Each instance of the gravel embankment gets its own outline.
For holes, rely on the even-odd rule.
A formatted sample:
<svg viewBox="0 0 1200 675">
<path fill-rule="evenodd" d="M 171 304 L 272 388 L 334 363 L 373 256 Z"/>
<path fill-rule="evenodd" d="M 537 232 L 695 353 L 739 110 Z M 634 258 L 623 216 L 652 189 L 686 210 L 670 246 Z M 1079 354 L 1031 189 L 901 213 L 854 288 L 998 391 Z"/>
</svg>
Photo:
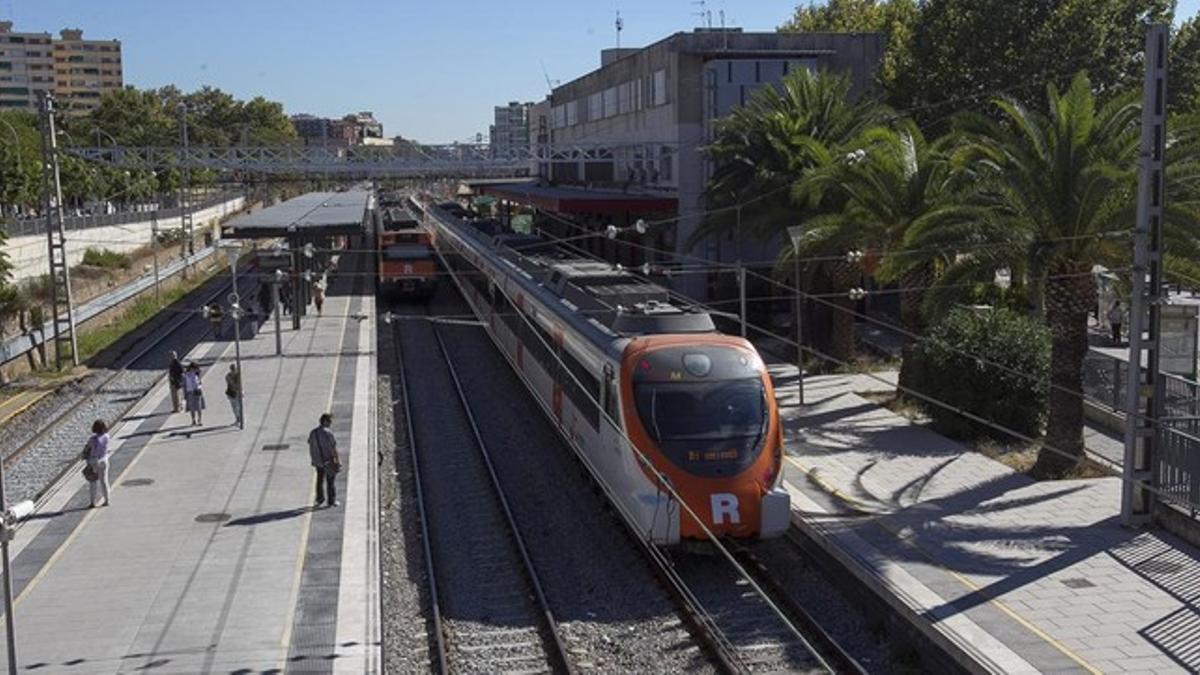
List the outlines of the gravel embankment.
<svg viewBox="0 0 1200 675">
<path fill-rule="evenodd" d="M 402 417 L 403 401 L 398 378 L 393 375 L 396 371 L 393 328 L 379 321 L 377 334 L 379 379 L 378 394 L 378 434 L 383 469 L 379 472 L 380 534 L 383 604 L 383 655 L 385 672 L 401 674 L 431 672 L 429 632 L 432 626 L 425 615 L 428 605 L 426 573 L 414 499 L 413 472 L 407 440 L 407 427 Z"/>
</svg>

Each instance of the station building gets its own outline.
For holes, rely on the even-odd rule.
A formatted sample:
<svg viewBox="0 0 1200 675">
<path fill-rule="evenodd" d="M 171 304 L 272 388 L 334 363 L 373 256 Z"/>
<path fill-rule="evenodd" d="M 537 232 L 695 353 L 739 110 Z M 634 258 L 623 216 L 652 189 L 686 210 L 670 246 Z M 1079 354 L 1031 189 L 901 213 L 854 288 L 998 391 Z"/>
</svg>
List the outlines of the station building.
<svg viewBox="0 0 1200 675">
<path fill-rule="evenodd" d="M 713 123 L 747 100 L 758 87 L 775 84 L 796 67 L 847 73 L 856 96 L 870 88 L 885 47 L 883 34 L 745 32 L 734 27 L 674 34 L 646 47 L 602 50 L 600 68 L 555 88 L 548 99 L 529 108 L 528 120 L 531 155 L 538 157 L 535 183 L 479 186 L 478 192 L 515 204 L 533 206 L 584 227 L 605 230 L 610 224 L 624 229 L 639 220 L 677 220 L 639 236 L 644 245 L 726 262 L 773 259 L 784 242 L 734 242 L 732 235 L 688 248 L 687 243 L 701 223 L 706 209 L 704 191 L 713 169 L 700 151 L 712 139 Z M 639 264 L 654 254 L 601 239 L 581 243 L 619 263 Z M 578 227 L 564 226 L 561 218 L 539 218 L 548 231 L 560 226 L 562 235 L 579 236 Z M 698 296 L 710 295 L 704 283 L 686 283 L 687 291 Z"/>
</svg>

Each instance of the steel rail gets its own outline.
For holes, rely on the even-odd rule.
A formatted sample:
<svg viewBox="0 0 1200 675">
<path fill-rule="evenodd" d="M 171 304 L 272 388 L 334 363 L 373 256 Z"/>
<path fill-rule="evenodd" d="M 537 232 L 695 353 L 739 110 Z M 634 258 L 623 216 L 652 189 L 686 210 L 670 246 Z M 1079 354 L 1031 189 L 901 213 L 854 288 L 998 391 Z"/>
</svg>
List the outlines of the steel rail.
<svg viewBox="0 0 1200 675">
<path fill-rule="evenodd" d="M 744 545 L 737 545 L 734 550 L 745 570 L 754 575 L 760 586 L 772 596 L 772 600 L 787 613 L 793 624 L 801 627 L 812 642 L 814 647 L 821 651 L 827 662 L 839 673 L 854 673 L 860 675 L 866 675 L 868 671 L 843 647 L 833 638 L 807 610 L 788 593 L 752 551 Z M 784 536 L 794 546 L 798 546 L 788 534 Z"/>
<path fill-rule="evenodd" d="M 413 480 L 415 487 L 415 499 L 420 527 L 426 574 L 429 586 L 431 619 L 434 647 L 436 654 L 436 672 L 446 675 L 450 672 L 448 665 L 444 631 L 442 625 L 441 613 L 428 519 L 425 507 L 425 500 L 421 478 L 419 454 L 417 448 L 406 370 L 403 364 L 403 351 L 400 343 L 399 326 L 393 323 L 392 332 L 393 348 L 403 401 L 403 411 L 405 416 L 407 438 L 413 470 Z"/>
<path fill-rule="evenodd" d="M 143 358 L 197 315 L 189 312 L 171 324 L 130 356 L 126 357 L 121 365 L 90 391 L 69 405 L 52 419 L 31 437 L 3 458 L 4 467 L 10 467 L 31 448 L 58 429 L 65 419 L 127 371 L 135 363 Z M 53 486 L 59 483 L 66 474 L 75 469 L 79 460 L 68 464 L 34 496 L 36 502 Z M 205 297 L 201 305 L 206 304 L 219 297 L 228 289 L 232 287 L 232 280 L 220 282 L 217 290 Z M 113 422 L 114 424 L 140 402 L 140 396 L 130 401 Z M 146 391 L 153 389 L 166 373 L 158 376 Z"/>
<path fill-rule="evenodd" d="M 573 674 L 577 673 L 562 637 L 561 632 L 544 592 L 541 581 L 529 553 L 492 461 L 491 455 L 480 431 L 470 404 L 465 394 L 455 367 L 435 322 L 431 326 L 442 356 L 447 366 L 459 400 L 470 426 L 482 459 L 487 469 L 495 495 L 503 511 L 514 543 L 523 562 L 523 567 L 536 598 L 554 647 L 555 654 L 563 671 Z"/>
</svg>

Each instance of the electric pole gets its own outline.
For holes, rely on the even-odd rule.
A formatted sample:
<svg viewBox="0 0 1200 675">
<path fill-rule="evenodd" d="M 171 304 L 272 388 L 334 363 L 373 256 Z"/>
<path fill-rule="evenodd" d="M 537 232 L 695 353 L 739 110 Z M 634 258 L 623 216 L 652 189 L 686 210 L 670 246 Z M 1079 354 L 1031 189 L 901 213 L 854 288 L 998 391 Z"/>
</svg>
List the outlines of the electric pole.
<svg viewBox="0 0 1200 675">
<path fill-rule="evenodd" d="M 1145 50 L 1146 69 L 1144 82 L 1139 177 L 1134 245 L 1126 413 L 1126 430 L 1122 482 L 1121 521 L 1126 526 L 1148 525 L 1153 515 L 1156 467 L 1162 406 L 1163 383 L 1159 372 L 1161 303 L 1165 301 L 1162 285 L 1162 222 L 1164 207 L 1164 157 L 1166 141 L 1166 102 L 1168 25 L 1154 24 L 1147 27 Z"/>
<path fill-rule="evenodd" d="M 73 313 L 73 304 L 66 247 L 63 216 L 63 200 L 57 148 L 57 133 L 54 117 L 54 102 L 51 93 L 42 91 L 40 98 L 40 107 L 43 159 L 43 204 L 46 217 L 52 319 L 54 334 L 56 368 L 61 369 L 64 358 L 64 352 L 69 350 L 72 366 L 78 365 L 78 354 Z"/>
<path fill-rule="evenodd" d="M 186 102 L 180 102 L 178 108 L 179 118 L 181 150 L 180 155 L 180 187 L 179 200 L 181 231 L 184 239 L 184 243 L 181 249 L 181 253 L 185 259 L 185 271 L 190 270 L 192 262 L 191 258 L 194 252 L 194 237 L 190 193 L 190 169 L 188 165 L 188 145 L 187 106 Z"/>
</svg>

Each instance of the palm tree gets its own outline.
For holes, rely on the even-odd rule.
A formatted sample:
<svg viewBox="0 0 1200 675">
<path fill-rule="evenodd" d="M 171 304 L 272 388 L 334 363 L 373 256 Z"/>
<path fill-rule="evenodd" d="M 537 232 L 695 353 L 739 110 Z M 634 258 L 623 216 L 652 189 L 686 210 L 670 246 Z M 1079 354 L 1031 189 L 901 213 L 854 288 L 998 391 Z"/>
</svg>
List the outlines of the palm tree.
<svg viewBox="0 0 1200 675">
<path fill-rule="evenodd" d="M 827 205 L 810 205 L 809 213 L 797 208 L 788 194 L 792 185 L 815 168 L 827 165 L 845 154 L 844 146 L 866 130 L 883 122 L 889 114 L 887 108 L 870 99 L 855 99 L 848 76 L 821 71 L 815 73 L 801 67 L 783 78 L 778 87 L 763 87 L 755 91 L 748 102 L 714 124 L 713 142 L 703 149 L 715 168 L 707 189 L 708 206 L 717 207 L 754 201 L 743 208 L 721 211 L 708 218 L 689 240 L 689 247 L 712 235 L 735 232 L 737 237 L 751 237 L 766 241 L 787 240 L 785 227 L 796 224 Z M 833 315 L 831 349 L 838 358 L 850 358 L 853 350 L 853 316 L 840 310 Z M 853 281 L 852 270 L 827 265 L 825 271 L 835 286 Z M 782 269 L 791 270 L 792 246 L 784 245 L 779 263 Z"/>
<path fill-rule="evenodd" d="M 851 94 L 851 83 L 847 76 L 821 71 L 815 73 L 800 67 L 783 78 L 777 87 L 765 86 L 755 91 L 749 101 L 714 123 L 712 142 L 702 150 L 713 163 L 714 171 L 706 190 L 708 205 L 714 208 L 756 200 L 742 209 L 742 234 L 768 240 L 785 235 L 786 225 L 794 224 L 795 213 L 786 190 L 812 167 L 827 163 L 838 154 L 838 148 L 867 129 L 882 122 L 888 113 L 887 109 L 872 100 L 856 100 Z M 691 245 L 711 235 L 730 231 L 737 225 L 729 210 L 708 219 L 692 238 Z"/>
<path fill-rule="evenodd" d="M 1045 442 L 1033 471 L 1043 477 L 1061 476 L 1084 457 L 1082 379 L 1082 368 L 1087 349 L 1087 316 L 1095 301 L 1093 265 L 1122 266 L 1129 262 L 1129 240 L 1113 232 L 1127 233 L 1134 220 L 1140 107 L 1134 95 L 1118 97 L 1099 107 L 1086 75 L 1079 73 L 1064 93 L 1048 85 L 1048 111 L 1039 113 L 1008 97 L 995 101 L 999 120 L 976 116 L 961 118 L 958 126 L 963 145 L 954 159 L 971 172 L 973 188 L 968 201 L 979 218 L 948 227 L 914 226 L 907 243 L 912 247 L 944 246 L 959 253 L 948 258 L 947 270 L 938 283 L 949 286 L 967 279 L 988 280 L 1002 266 L 1021 273 L 1027 278 L 1032 304 L 1043 316 L 1051 332 L 1051 385 Z M 1171 214 L 1173 238 L 1194 251 L 1197 220 L 1179 209 Z"/>
<path fill-rule="evenodd" d="M 901 294 L 901 314 L 904 325 L 913 332 L 922 329 L 920 314 L 922 291 L 934 278 L 936 257 L 904 246 L 910 229 L 942 228 L 974 218 L 974 210 L 959 200 L 960 172 L 954 172 L 947 160 L 945 138 L 930 144 L 915 123 L 904 119 L 892 127 L 871 127 L 848 145 L 852 149 L 840 160 L 815 168 L 793 185 L 792 198 L 799 204 L 841 203 L 841 208 L 808 221 L 802 256 L 837 256 L 856 249 L 869 249 L 874 252 L 864 258 L 870 268 L 878 261 L 878 269 L 868 269 L 881 283 L 897 283 L 910 290 Z"/>
</svg>

